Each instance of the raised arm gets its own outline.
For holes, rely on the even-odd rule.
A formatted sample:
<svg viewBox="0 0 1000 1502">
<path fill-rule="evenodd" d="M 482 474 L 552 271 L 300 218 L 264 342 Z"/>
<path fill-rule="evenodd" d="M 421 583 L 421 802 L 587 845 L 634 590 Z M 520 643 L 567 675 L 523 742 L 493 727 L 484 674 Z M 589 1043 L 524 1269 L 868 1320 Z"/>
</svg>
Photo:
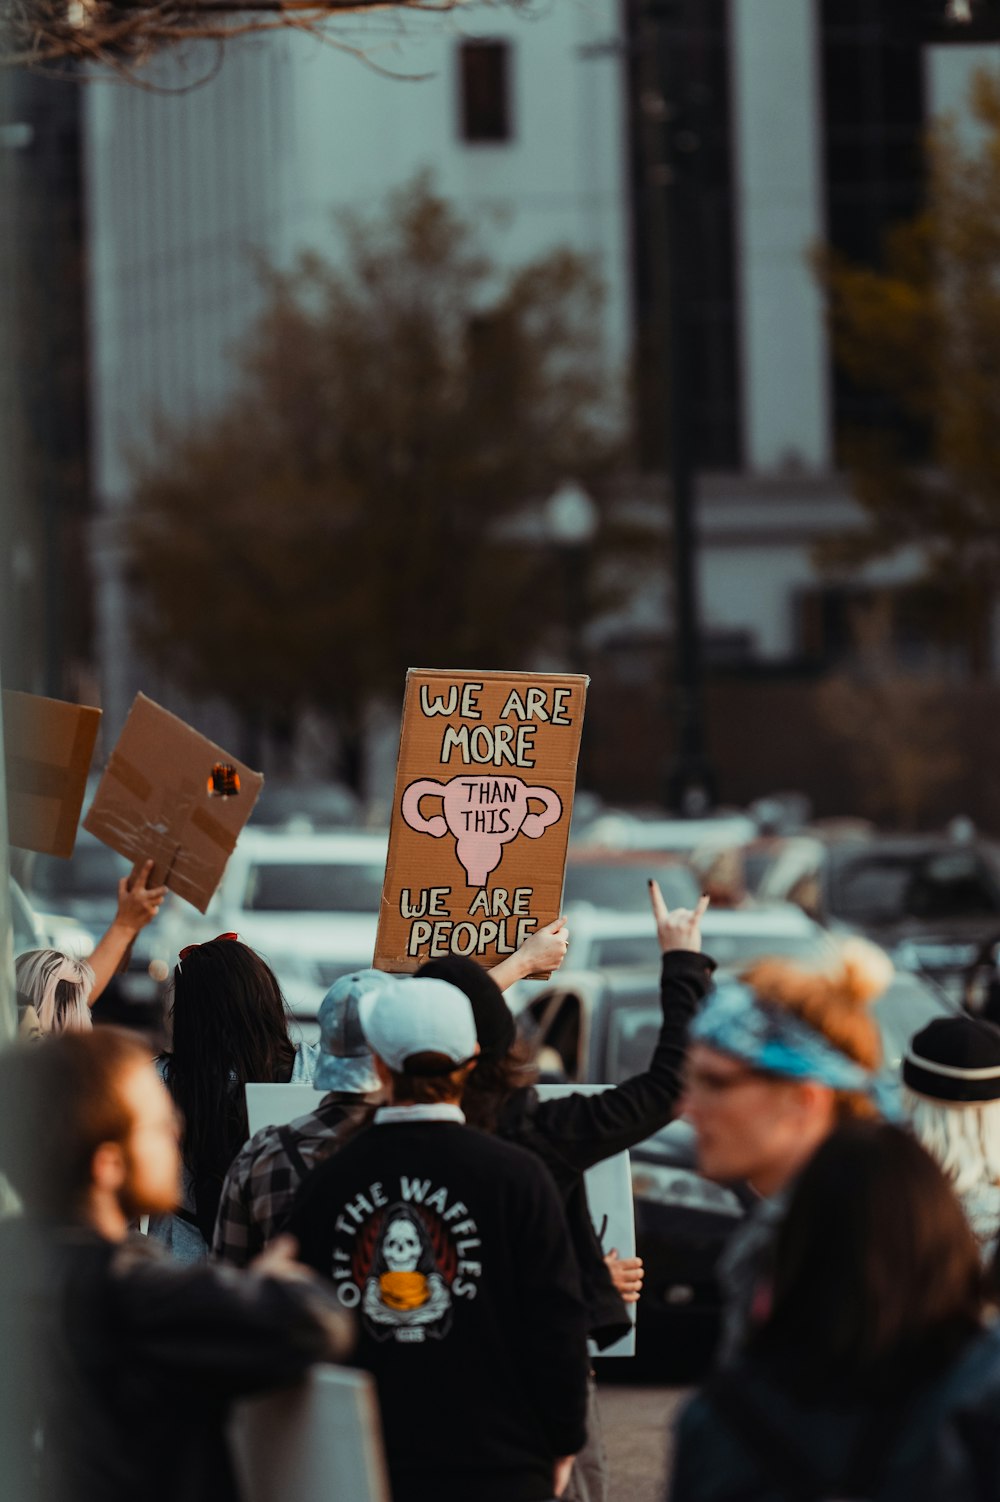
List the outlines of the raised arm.
<svg viewBox="0 0 1000 1502">
<path fill-rule="evenodd" d="M 91 1006 L 98 999 L 118 969 L 139 931 L 156 916 L 168 890 L 165 886 L 148 887 L 147 882 L 153 868 L 153 860 L 148 860 L 135 877 L 123 877 L 118 883 L 118 908 L 115 918 L 88 958 L 88 962 L 95 973 L 95 982 L 89 998 Z"/>
<path fill-rule="evenodd" d="M 666 908 L 657 883 L 650 881 L 650 896 L 662 957 L 660 993 L 662 1016 L 660 1033 L 647 1071 L 597 1095 L 571 1094 L 536 1105 L 534 1117 L 536 1125 L 557 1146 L 561 1157 L 573 1168 L 582 1170 L 638 1143 L 668 1123 L 675 1116 L 682 1089 L 682 1071 L 689 1023 L 710 985 L 715 963 L 701 954 L 700 922 L 709 902 L 704 896 L 694 910 Z"/>
</svg>

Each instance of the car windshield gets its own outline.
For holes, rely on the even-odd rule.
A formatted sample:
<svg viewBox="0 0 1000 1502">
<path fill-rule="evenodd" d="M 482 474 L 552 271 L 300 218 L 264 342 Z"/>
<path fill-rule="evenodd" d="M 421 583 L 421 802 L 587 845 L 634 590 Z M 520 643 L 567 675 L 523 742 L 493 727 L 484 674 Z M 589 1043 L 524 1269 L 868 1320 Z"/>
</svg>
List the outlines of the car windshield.
<svg viewBox="0 0 1000 1502">
<path fill-rule="evenodd" d="M 909 918 L 934 921 L 947 919 L 985 917 L 1000 913 L 1000 886 L 980 855 L 970 850 L 869 854 L 857 856 L 834 869 L 830 895 L 830 911 L 846 921 L 889 923 Z"/>
<path fill-rule="evenodd" d="M 668 907 L 693 907 L 698 899 L 698 886 L 692 873 L 684 865 L 663 863 L 571 862 L 566 871 L 565 903 L 586 903 L 596 908 L 625 912 L 646 912 L 649 908 L 648 880 L 652 875 L 658 882 Z"/>
<path fill-rule="evenodd" d="M 606 1053 L 606 1066 L 602 1078 L 612 1084 L 617 1084 L 648 1069 L 662 1024 L 662 1010 L 656 1001 L 643 1001 L 637 999 L 614 1007 L 610 1012 Z"/>
<path fill-rule="evenodd" d="M 112 902 L 117 896 L 117 885 L 120 878 L 132 871 L 131 863 L 109 847 L 100 843 L 91 844 L 79 842 L 69 860 L 43 855 L 36 858 L 32 868 L 31 891 L 36 897 L 48 900 L 69 897 L 85 897 L 104 898 Z"/>
<path fill-rule="evenodd" d="M 300 862 L 258 862 L 250 868 L 244 902 L 245 909 L 260 912 L 332 912 L 378 914 L 384 874 L 384 863 L 379 861 L 332 863 Z"/>
<path fill-rule="evenodd" d="M 826 942 L 822 934 L 778 934 L 763 930 L 758 932 L 719 933 L 704 935 L 704 948 L 718 964 L 729 968 L 741 966 L 763 956 L 777 955 L 806 960 L 820 960 L 826 952 Z M 589 953 L 588 968 L 605 969 L 640 966 L 653 969 L 659 965 L 659 952 L 655 934 L 629 936 L 612 936 L 593 941 Z"/>
</svg>

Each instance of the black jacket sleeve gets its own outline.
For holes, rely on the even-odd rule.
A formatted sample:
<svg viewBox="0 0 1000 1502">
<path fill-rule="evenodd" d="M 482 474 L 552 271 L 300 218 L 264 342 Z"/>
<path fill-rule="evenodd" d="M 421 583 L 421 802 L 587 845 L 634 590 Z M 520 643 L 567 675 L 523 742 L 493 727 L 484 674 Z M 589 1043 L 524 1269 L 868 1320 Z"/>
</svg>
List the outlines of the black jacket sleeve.
<svg viewBox="0 0 1000 1502">
<path fill-rule="evenodd" d="M 518 1304 L 521 1322 L 524 1378 L 531 1396 L 533 1410 L 551 1447 L 553 1458 L 577 1454 L 586 1440 L 587 1381 L 590 1363 L 587 1347 L 587 1315 L 581 1294 L 578 1269 L 565 1217 L 556 1189 L 543 1165 L 525 1157 L 526 1194 L 530 1192 L 530 1208 L 520 1224 L 517 1263 L 519 1279 Z"/>
<path fill-rule="evenodd" d="M 350 1323 L 318 1283 L 293 1281 L 201 1263 L 181 1268 L 124 1247 L 115 1259 L 112 1275 L 116 1316 L 135 1368 L 162 1388 L 190 1396 L 198 1392 L 222 1401 L 291 1384 L 301 1379 L 314 1362 L 341 1359 L 353 1343 Z"/>
<path fill-rule="evenodd" d="M 663 1019 L 657 1044 L 647 1071 L 597 1095 L 572 1094 L 536 1104 L 533 1114 L 535 1129 L 558 1144 L 562 1160 L 581 1171 L 642 1141 L 668 1123 L 674 1117 L 682 1089 L 682 1072 L 689 1024 L 710 985 L 715 963 L 703 954 L 687 951 L 672 951 L 663 955 L 661 974 L 661 1000 Z"/>
</svg>

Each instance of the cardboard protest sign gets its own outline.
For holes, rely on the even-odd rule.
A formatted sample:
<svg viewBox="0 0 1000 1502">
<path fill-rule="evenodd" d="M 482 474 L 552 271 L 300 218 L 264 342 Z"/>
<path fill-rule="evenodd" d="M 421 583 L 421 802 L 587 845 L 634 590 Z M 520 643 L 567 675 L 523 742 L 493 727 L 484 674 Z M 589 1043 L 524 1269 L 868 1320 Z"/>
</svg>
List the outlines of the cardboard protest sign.
<svg viewBox="0 0 1000 1502">
<path fill-rule="evenodd" d="M 141 693 L 134 702 L 84 823 L 86 829 L 136 864 L 153 858 L 152 883 L 164 884 L 204 913 L 263 785 L 264 778 Z"/>
<path fill-rule="evenodd" d="M 597 1238 L 604 1254 L 616 1249 L 621 1258 L 630 1258 L 636 1255 L 635 1217 L 629 1152 L 623 1151 L 596 1164 L 586 1172 L 584 1177 L 588 1208 Z M 599 1352 L 591 1342 L 592 1354 L 599 1354 L 603 1357 L 630 1357 L 636 1354 L 636 1305 L 625 1305 L 634 1328 L 612 1345 Z M 598 1094 L 611 1087 L 605 1084 L 540 1084 L 535 1088 L 542 1099 L 554 1099 L 570 1094 Z"/>
<path fill-rule="evenodd" d="M 9 835 L 11 844 L 23 849 L 68 858 L 72 854 L 93 751 L 101 719 L 102 710 L 14 691 L 3 691 L 3 716 Z"/>
<path fill-rule="evenodd" d="M 580 739 L 588 679 L 578 675 L 410 670 L 407 679 L 392 819 L 374 966 L 390 971 L 412 972 L 428 959 L 459 953 L 489 967 L 515 951 L 532 932 L 559 917 Z"/>
</svg>

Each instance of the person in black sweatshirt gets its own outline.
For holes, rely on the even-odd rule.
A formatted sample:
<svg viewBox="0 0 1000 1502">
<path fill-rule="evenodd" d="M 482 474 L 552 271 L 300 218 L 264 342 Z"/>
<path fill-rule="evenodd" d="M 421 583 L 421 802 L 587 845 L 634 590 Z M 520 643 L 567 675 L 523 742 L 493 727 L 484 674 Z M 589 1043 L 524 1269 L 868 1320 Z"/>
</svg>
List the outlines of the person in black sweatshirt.
<svg viewBox="0 0 1000 1502">
<path fill-rule="evenodd" d="M 688 1026 L 710 986 L 715 964 L 701 952 L 700 922 L 709 902 L 704 895 L 694 910 L 666 908 L 657 882 L 649 881 L 653 917 L 662 954 L 661 984 L 662 1026 L 647 1070 L 598 1095 L 575 1093 L 542 1102 L 532 1086 L 534 1075 L 524 1046 L 516 1041 L 515 1022 L 492 976 L 473 961 L 454 956 L 426 962 L 417 975 L 438 978 L 462 989 L 472 1002 L 481 1053 L 462 1099 L 468 1122 L 530 1151 L 548 1166 L 562 1199 L 579 1268 L 589 1333 L 599 1351 L 605 1349 L 630 1330 L 629 1316 L 596 1234 L 587 1203 L 584 1175 L 588 1168 L 638 1144 L 667 1124 L 676 1114 L 681 1092 Z M 609 1484 L 595 1390 L 592 1385 L 588 1413 L 588 1441 L 573 1470 L 566 1496 L 574 1502 L 608 1502 Z"/>
<path fill-rule="evenodd" d="M 395 1502 L 545 1502 L 561 1493 L 585 1436 L 587 1389 L 586 1314 L 563 1210 L 549 1173 L 533 1155 L 468 1128 L 458 1103 L 478 1052 L 472 1008 L 464 993 L 442 981 L 387 978 L 361 1001 L 361 1021 L 392 1104 L 377 1111 L 373 1123 L 308 1176 L 284 1228 L 298 1239 L 300 1260 L 331 1280 L 340 1306 L 359 1316 L 358 1362 L 376 1376 Z"/>
</svg>

